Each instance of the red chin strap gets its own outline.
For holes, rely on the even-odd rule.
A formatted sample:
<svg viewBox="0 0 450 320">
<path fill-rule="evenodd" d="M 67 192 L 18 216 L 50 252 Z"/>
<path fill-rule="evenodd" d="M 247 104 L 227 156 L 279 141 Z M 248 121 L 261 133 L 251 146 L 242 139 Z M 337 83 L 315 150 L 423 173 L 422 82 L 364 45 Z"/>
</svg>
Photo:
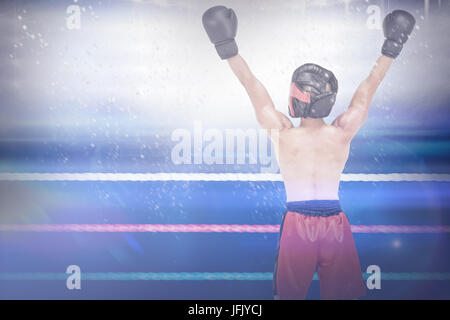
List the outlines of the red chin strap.
<svg viewBox="0 0 450 320">
<path fill-rule="evenodd" d="M 310 93 L 301 91 L 296 85 L 295 82 L 292 82 L 291 85 L 289 103 L 289 108 L 291 112 L 291 114 L 295 114 L 293 107 L 292 98 L 295 98 L 302 102 L 309 103 L 311 102 L 310 95 Z"/>
</svg>

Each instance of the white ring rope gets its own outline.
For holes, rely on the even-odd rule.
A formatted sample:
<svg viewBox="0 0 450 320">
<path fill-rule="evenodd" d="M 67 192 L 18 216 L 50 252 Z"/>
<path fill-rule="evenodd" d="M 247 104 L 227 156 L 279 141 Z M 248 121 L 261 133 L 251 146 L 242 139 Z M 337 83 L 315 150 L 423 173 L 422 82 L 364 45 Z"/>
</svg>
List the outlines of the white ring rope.
<svg viewBox="0 0 450 320">
<path fill-rule="evenodd" d="M 280 174 L 240 173 L 4 173 L 0 173 L 0 181 L 277 181 L 281 182 L 282 178 Z M 430 174 L 408 173 L 389 173 L 387 174 L 341 174 L 341 181 L 384 182 L 422 182 L 426 181 L 441 182 L 450 182 L 450 174 Z"/>
</svg>

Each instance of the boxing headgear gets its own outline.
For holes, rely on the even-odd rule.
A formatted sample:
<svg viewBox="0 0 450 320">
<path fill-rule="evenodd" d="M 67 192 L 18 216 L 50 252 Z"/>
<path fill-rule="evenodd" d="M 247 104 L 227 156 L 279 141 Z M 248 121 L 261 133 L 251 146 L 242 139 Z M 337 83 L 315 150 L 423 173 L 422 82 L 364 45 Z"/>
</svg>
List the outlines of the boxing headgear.
<svg viewBox="0 0 450 320">
<path fill-rule="evenodd" d="M 289 101 L 289 113 L 291 117 L 298 118 L 300 117 L 305 118 L 323 118 L 329 115 L 335 102 L 338 89 L 338 84 L 337 80 L 332 72 L 315 64 L 309 63 L 303 65 L 296 69 L 292 77 L 291 87 Z M 327 83 L 330 85 L 331 91 L 327 91 L 326 88 Z M 310 86 L 312 90 L 305 90 L 303 86 Z"/>
</svg>

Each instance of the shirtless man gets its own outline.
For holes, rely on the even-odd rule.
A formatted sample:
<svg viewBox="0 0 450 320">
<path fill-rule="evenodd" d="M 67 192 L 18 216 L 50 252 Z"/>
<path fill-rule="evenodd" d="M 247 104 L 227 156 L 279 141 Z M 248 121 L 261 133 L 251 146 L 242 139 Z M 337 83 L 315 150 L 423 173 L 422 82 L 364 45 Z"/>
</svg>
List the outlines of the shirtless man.
<svg viewBox="0 0 450 320">
<path fill-rule="evenodd" d="M 338 195 L 340 176 L 348 159 L 350 142 L 366 119 L 373 96 L 393 61 L 398 55 L 413 29 L 415 21 L 412 15 L 402 10 L 396 10 L 386 16 L 383 23 L 383 29 L 386 39 L 382 48 L 382 53 L 368 76 L 358 87 L 350 103 L 349 108 L 328 125 L 323 120 L 330 112 L 335 100 L 338 84 L 332 72 L 314 64 L 306 64 L 296 69 L 293 75 L 289 100 L 289 113 L 291 117 L 301 118 L 300 127 L 294 127 L 290 119 L 276 109 L 266 89 L 253 74 L 244 60 L 238 53 L 238 48 L 234 39 L 237 31 L 237 19 L 233 10 L 222 6 L 209 8 L 203 15 L 203 24 L 220 57 L 227 60 L 230 67 L 247 92 L 253 105 L 259 124 L 266 129 L 277 150 L 276 154 L 287 195 L 287 209 L 282 219 L 273 283 L 275 299 L 304 299 L 316 269 L 319 275 L 321 299 L 353 299 L 363 296 L 365 292 L 360 265 L 348 219 L 340 207 Z"/>
</svg>

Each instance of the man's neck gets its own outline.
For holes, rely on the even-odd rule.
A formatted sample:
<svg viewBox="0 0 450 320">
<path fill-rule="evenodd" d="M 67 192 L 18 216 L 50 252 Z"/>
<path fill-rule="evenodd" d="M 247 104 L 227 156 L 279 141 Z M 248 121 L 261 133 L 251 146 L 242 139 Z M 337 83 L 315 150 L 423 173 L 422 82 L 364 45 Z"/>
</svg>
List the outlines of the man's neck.
<svg viewBox="0 0 450 320">
<path fill-rule="evenodd" d="M 317 118 L 319 119 L 311 118 L 301 118 L 300 123 L 300 127 L 311 128 L 324 126 L 325 124 L 323 118 Z"/>
</svg>

